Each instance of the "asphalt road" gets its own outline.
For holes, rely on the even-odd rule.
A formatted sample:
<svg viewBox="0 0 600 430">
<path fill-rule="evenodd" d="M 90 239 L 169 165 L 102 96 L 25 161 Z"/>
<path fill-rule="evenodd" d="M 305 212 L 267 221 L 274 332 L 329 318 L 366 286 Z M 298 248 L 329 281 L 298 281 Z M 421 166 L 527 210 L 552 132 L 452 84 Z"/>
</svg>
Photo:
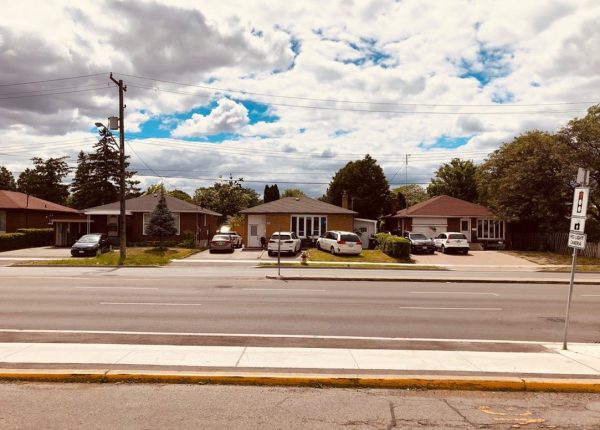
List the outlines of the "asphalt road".
<svg viewBox="0 0 600 430">
<path fill-rule="evenodd" d="M 86 269 L 70 271 L 48 268 L 52 276 L 43 275 L 38 269 L 13 271 L 11 277 L 0 271 L 0 341 L 43 341 L 193 344 L 231 344 L 315 346 L 343 345 L 360 347 L 366 342 L 382 342 L 372 338 L 471 339 L 559 342 L 562 338 L 567 291 L 567 285 L 446 283 L 442 282 L 336 282 L 241 279 L 225 276 L 220 279 L 187 276 L 181 272 L 156 269 L 125 271 Z M 600 286 L 589 285 L 575 287 L 569 334 L 570 342 L 600 342 Z M 288 340 L 274 340 L 266 335 L 278 335 Z M 15 329 L 32 331 L 25 333 L 14 333 Z M 325 337 L 315 341 L 314 336 Z"/>
<path fill-rule="evenodd" d="M 340 389 L 177 385 L 49 384 L 14 384 L 2 383 L 0 387 L 0 429 L 38 429 L 42 428 L 81 429 L 165 428 L 172 429 L 310 429 L 379 429 L 383 430 L 413 428 L 441 429 L 456 428 L 465 429 L 548 428 L 597 429 L 600 421 L 600 396 L 592 394 L 521 393 L 388 390 L 364 389 L 360 390 Z"/>
</svg>

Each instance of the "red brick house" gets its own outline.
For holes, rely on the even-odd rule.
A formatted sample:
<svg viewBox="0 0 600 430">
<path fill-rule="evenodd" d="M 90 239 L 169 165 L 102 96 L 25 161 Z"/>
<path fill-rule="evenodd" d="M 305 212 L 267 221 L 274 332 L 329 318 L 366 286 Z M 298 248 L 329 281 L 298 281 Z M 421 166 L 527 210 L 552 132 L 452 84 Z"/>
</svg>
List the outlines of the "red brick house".
<svg viewBox="0 0 600 430">
<path fill-rule="evenodd" d="M 206 246 L 210 238 L 217 230 L 217 222 L 221 214 L 165 194 L 167 206 L 175 219 L 177 234 L 164 240 L 178 240 L 184 232 L 188 231 L 193 233 L 199 246 Z M 150 194 L 126 200 L 126 234 L 128 243 L 140 243 L 158 241 L 159 238 L 148 235 L 146 231 L 151 214 L 158 202 L 159 198 L 158 194 Z M 119 201 L 83 210 L 83 213 L 89 221 L 88 226 L 90 233 L 107 233 L 117 244 L 118 240 L 120 205 Z"/>
<path fill-rule="evenodd" d="M 0 233 L 12 233 L 21 228 L 52 228 L 53 220 L 65 218 L 77 217 L 77 210 L 54 203 L 26 194 L 14 191 L 0 190 Z"/>
<path fill-rule="evenodd" d="M 445 195 L 440 195 L 383 217 L 384 221 L 384 229 L 401 235 L 405 231 L 422 233 L 429 237 L 433 237 L 445 232 L 463 232 L 472 243 L 481 243 L 484 247 L 496 245 L 500 242 L 504 242 L 506 234 L 505 222 L 496 218 L 490 210 L 484 206 Z"/>
</svg>

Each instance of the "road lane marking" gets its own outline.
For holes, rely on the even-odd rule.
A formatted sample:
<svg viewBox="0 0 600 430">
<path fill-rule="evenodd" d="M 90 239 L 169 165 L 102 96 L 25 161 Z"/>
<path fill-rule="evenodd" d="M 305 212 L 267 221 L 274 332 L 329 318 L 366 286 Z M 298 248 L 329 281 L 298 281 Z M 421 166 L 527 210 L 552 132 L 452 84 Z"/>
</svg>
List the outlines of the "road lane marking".
<svg viewBox="0 0 600 430">
<path fill-rule="evenodd" d="M 500 308 L 492 308 L 470 307 L 399 307 L 400 309 L 417 310 L 470 310 L 493 311 L 501 311 L 504 309 Z"/>
<path fill-rule="evenodd" d="M 586 295 L 580 295 L 583 297 L 600 297 L 600 295 L 596 294 L 590 294 Z"/>
<path fill-rule="evenodd" d="M 237 333 L 229 333 L 187 332 L 163 332 L 119 331 L 93 330 L 65 330 L 43 329 L 18 329 L 0 328 L 0 333 L 23 334 L 43 333 L 50 334 L 83 334 L 128 335 L 163 336 L 216 337 L 273 338 L 321 339 L 354 340 L 408 341 L 452 342 L 491 343 L 526 344 L 543 345 L 562 346 L 562 342 L 542 341 L 523 341 L 513 340 L 489 339 L 423 338 L 391 337 L 377 337 L 359 336 L 327 335 L 293 334 L 281 334 Z M 585 343 L 577 343 L 580 345 L 588 345 Z"/>
<path fill-rule="evenodd" d="M 414 294 L 457 294 L 478 295 L 492 295 L 497 297 L 500 295 L 496 293 L 484 292 L 460 292 L 448 291 L 432 292 L 428 292 L 412 291 L 409 293 Z"/>
<path fill-rule="evenodd" d="M 150 302 L 100 302 L 101 305 L 134 305 L 157 306 L 202 306 L 202 304 L 194 303 L 170 303 Z"/>
<path fill-rule="evenodd" d="M 158 287 L 97 287 L 92 286 L 88 287 L 74 287 L 77 289 L 121 289 L 140 290 L 158 290 Z"/>
<path fill-rule="evenodd" d="M 294 291 L 299 292 L 297 291 L 318 292 L 324 292 L 328 290 L 320 289 L 297 289 L 289 288 L 291 289 L 283 288 L 279 289 L 275 288 L 243 288 L 243 290 L 248 291 Z"/>
</svg>

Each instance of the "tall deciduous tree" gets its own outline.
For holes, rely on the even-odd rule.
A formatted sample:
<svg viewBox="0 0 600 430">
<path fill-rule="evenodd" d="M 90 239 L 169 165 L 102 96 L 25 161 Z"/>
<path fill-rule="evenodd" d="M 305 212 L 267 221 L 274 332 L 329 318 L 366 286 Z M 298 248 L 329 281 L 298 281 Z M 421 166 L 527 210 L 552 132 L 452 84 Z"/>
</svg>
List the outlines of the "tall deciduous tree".
<svg viewBox="0 0 600 430">
<path fill-rule="evenodd" d="M 385 208 L 389 207 L 390 197 L 389 185 L 381 168 L 373 158 L 367 154 L 363 159 L 350 162 L 344 167 L 337 172 L 330 183 L 323 200 L 341 207 L 344 190 L 348 193 L 353 203 L 353 210 L 357 211 L 361 217 L 375 219 L 382 215 Z"/>
<path fill-rule="evenodd" d="M 37 157 L 31 159 L 34 165 L 33 169 L 27 168 L 20 174 L 17 183 L 18 190 L 22 192 L 45 200 L 64 205 L 69 195 L 69 185 L 61 183 L 71 170 L 66 161 L 64 161 L 69 157 L 65 157 L 44 159 Z"/>
<path fill-rule="evenodd" d="M 572 150 L 553 135 L 540 131 L 531 131 L 516 138 L 511 142 L 503 145 L 491 155 L 481 166 L 478 174 L 479 192 L 481 201 L 502 219 L 516 223 L 531 230 L 542 230 L 555 231 L 566 228 L 567 218 L 570 212 L 569 204 L 572 200 L 572 184 L 575 173 L 571 160 L 573 156 Z"/>
<path fill-rule="evenodd" d="M 147 229 L 147 233 L 152 236 L 159 237 L 160 239 L 160 248 L 163 249 L 163 238 L 170 236 L 175 235 L 177 231 L 174 218 L 167 205 L 164 193 L 161 192 L 158 202 L 150 217 Z"/>
<path fill-rule="evenodd" d="M 429 196 L 424 188 L 419 185 L 415 184 L 406 184 L 393 189 L 391 192 L 392 194 L 397 196 L 402 195 L 407 208 L 409 207 L 426 200 L 430 197 Z"/>
<path fill-rule="evenodd" d="M 285 189 L 282 193 L 280 197 L 282 198 L 289 197 L 306 197 L 306 194 L 301 190 L 296 188 L 293 188 L 289 189 Z"/>
<path fill-rule="evenodd" d="M 471 160 L 462 160 L 458 158 L 454 158 L 448 163 L 446 163 L 439 167 L 427 188 L 427 192 L 431 197 L 441 195 L 446 195 L 471 202 L 476 202 L 478 198 L 476 173 L 477 175 L 477 168 Z"/>
<path fill-rule="evenodd" d="M 16 191 L 16 183 L 13 175 L 5 166 L 0 166 L 0 190 Z"/>
<path fill-rule="evenodd" d="M 216 182 L 212 187 L 203 187 L 196 189 L 193 200 L 197 204 L 201 206 L 220 213 L 225 217 L 237 214 L 241 210 L 258 204 L 260 200 L 258 194 L 253 190 L 242 186 L 243 178 L 234 179 L 230 175 L 229 179 L 223 182 Z"/>
<path fill-rule="evenodd" d="M 178 189 L 167 191 L 163 183 L 158 183 L 149 186 L 146 190 L 144 194 L 158 194 L 163 193 L 170 196 L 177 198 L 184 201 L 192 203 L 193 201 L 192 197 L 184 191 Z"/>
</svg>

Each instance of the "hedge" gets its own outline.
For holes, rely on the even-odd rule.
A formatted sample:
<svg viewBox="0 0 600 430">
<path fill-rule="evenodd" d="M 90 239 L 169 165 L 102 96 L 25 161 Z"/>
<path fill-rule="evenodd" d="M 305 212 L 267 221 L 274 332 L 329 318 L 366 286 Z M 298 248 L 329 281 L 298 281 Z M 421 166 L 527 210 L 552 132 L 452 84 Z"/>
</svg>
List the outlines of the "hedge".
<svg viewBox="0 0 600 430">
<path fill-rule="evenodd" d="M 54 241 L 54 230 L 50 228 L 44 229 L 20 229 L 15 233 L 0 234 L 0 251 L 4 251 L 34 247 L 47 246 L 53 245 Z"/>
<path fill-rule="evenodd" d="M 404 238 L 384 233 L 379 233 L 375 235 L 377 240 L 378 245 L 377 248 L 381 250 L 386 254 L 392 257 L 405 260 L 410 260 L 410 241 Z"/>
</svg>

